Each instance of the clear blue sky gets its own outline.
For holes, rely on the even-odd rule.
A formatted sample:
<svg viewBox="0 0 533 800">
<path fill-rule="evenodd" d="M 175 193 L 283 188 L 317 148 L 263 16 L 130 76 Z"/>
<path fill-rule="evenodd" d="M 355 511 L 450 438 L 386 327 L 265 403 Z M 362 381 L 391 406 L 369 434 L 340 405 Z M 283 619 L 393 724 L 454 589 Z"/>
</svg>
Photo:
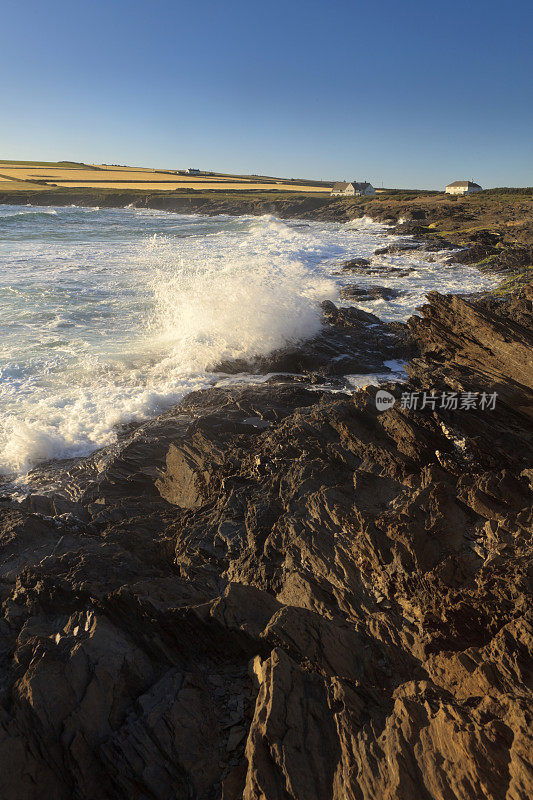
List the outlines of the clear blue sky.
<svg viewBox="0 0 533 800">
<path fill-rule="evenodd" d="M 220 171 L 314 177 L 368 179 L 376 185 L 439 188 L 451 180 L 472 177 L 484 186 L 533 185 L 533 3 L 529 0 L 372 0 L 144 0 L 45 0 L 2 0 L 0 63 L 0 158 L 89 161 L 175 168 L 191 166 Z"/>
</svg>

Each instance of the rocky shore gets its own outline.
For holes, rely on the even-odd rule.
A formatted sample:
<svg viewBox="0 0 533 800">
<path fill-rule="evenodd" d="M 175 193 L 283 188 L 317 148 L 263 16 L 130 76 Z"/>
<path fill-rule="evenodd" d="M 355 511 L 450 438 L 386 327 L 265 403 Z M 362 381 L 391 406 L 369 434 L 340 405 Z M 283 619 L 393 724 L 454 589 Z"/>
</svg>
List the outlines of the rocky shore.
<svg viewBox="0 0 533 800">
<path fill-rule="evenodd" d="M 62 189 L 58 188 L 27 191 L 0 191 L 0 203 L 63 206 L 74 205 L 107 208 L 147 208 L 179 213 L 250 215 L 272 214 L 282 219 L 300 219 L 344 222 L 367 216 L 378 222 L 386 223 L 397 233 L 415 237 L 415 246 L 434 251 L 460 247 L 464 252 L 459 258 L 482 269 L 502 273 L 508 283 L 504 290 L 516 288 L 533 280 L 533 189 L 491 190 L 463 198 L 434 193 L 399 192 L 378 194 L 371 198 L 342 198 L 326 196 L 289 195 L 274 191 L 265 193 L 180 191 L 151 193 L 144 190 L 120 190 Z"/>
<path fill-rule="evenodd" d="M 12 800 L 97 800 L 140 799 L 253 800 L 451 800 L 525 800 L 533 795 L 531 555 L 533 453 L 533 289 L 525 283 L 531 259 L 531 222 L 523 211 L 488 224 L 497 207 L 490 203 L 465 233 L 465 208 L 457 214 L 381 204 L 382 216 L 427 249 L 461 245 L 463 256 L 508 274 L 507 291 L 474 299 L 434 294 L 408 325 L 385 323 L 364 311 L 323 304 L 324 330 L 317 340 L 234 369 L 283 373 L 255 386 L 216 388 L 192 394 L 157 419 L 123 430 L 118 444 L 75 463 L 51 464 L 35 472 L 33 492 L 21 504 L 6 495 L 0 503 L 1 652 L 0 764 L 5 796 Z M 344 378 L 394 359 L 409 362 L 407 383 L 384 385 L 396 400 L 386 411 L 377 410 L 375 386 L 351 394 Z"/>
</svg>

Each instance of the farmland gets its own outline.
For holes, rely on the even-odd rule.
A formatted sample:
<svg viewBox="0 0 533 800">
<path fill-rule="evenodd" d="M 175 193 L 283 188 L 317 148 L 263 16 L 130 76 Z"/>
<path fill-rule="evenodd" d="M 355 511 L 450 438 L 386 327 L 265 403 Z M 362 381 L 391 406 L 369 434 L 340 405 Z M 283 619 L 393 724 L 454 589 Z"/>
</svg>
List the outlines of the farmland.
<svg viewBox="0 0 533 800">
<path fill-rule="evenodd" d="M 254 192 L 269 191 L 313 193 L 330 193 L 331 183 L 301 179 L 251 175 L 234 175 L 200 171 L 199 175 L 188 175 L 185 170 L 174 170 L 99 164 L 85 164 L 72 162 L 0 161 L 0 178 L 2 189 L 8 190 L 50 188 L 54 187 L 96 189 L 124 189 L 153 191 L 240 191 Z"/>
</svg>

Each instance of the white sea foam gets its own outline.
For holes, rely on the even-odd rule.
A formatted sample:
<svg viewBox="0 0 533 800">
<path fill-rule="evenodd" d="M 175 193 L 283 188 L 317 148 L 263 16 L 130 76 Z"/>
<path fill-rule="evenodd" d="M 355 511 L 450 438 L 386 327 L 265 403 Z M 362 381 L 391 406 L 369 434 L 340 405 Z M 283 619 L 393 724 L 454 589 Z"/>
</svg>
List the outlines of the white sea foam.
<svg viewBox="0 0 533 800">
<path fill-rule="evenodd" d="M 417 252 L 372 257 L 375 249 L 395 240 L 384 227 L 365 219 L 345 224 L 279 220 L 273 217 L 204 217 L 200 215 L 180 215 L 144 209 L 119 210 L 67 208 L 23 209 L 0 205 L 0 472 L 21 474 L 40 460 L 84 455 L 115 440 L 117 425 L 157 414 L 190 391 L 225 379 L 212 371 L 218 362 L 232 358 L 248 358 L 315 335 L 320 326 L 319 300 L 338 300 L 339 284 L 353 280 L 363 286 L 378 284 L 401 289 L 406 293 L 393 302 L 377 301 L 360 306 L 389 319 L 406 319 L 429 290 L 473 291 L 491 282 L 473 268 L 426 262 Z M 352 276 L 336 275 L 340 262 L 358 256 L 372 258 L 377 274 L 368 271 Z M 225 382 L 249 381 L 251 376 L 234 376 Z M 386 269 L 415 269 L 406 276 Z"/>
<path fill-rule="evenodd" d="M 31 218 L 42 216 L 57 216 L 58 212 L 54 209 L 35 209 L 24 211 L 11 210 L 4 213 L 0 205 L 0 219 L 15 220 L 18 218 L 22 218 L 26 217 Z"/>
<path fill-rule="evenodd" d="M 255 230 L 230 255 L 220 252 L 215 259 L 207 259 L 202 252 L 189 252 L 184 258 L 175 239 L 152 239 L 141 256 L 147 264 L 157 265 L 152 280 L 155 308 L 152 324 L 155 343 L 165 349 L 171 358 L 186 372 L 210 370 L 219 361 L 235 358 L 245 358 L 268 353 L 289 343 L 294 343 L 314 336 L 320 328 L 320 313 L 316 298 L 324 281 L 311 275 L 308 269 L 298 261 L 275 263 L 257 251 L 258 238 Z M 279 239 L 287 234 L 282 228 Z"/>
</svg>

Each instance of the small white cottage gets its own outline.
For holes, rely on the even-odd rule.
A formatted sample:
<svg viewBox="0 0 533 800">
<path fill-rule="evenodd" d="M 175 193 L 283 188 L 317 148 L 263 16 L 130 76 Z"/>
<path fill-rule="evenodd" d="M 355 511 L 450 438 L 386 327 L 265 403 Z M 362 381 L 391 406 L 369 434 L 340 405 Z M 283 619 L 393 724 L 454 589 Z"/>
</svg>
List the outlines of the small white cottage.
<svg viewBox="0 0 533 800">
<path fill-rule="evenodd" d="M 191 175 L 200 175 L 200 170 L 196 168 L 187 168 L 186 173 L 186 174 Z"/>
<path fill-rule="evenodd" d="M 359 182 L 353 181 L 351 182 L 339 182 L 334 184 L 331 193 L 332 196 L 356 196 L 371 195 L 375 194 L 375 189 L 369 182 Z"/>
<path fill-rule="evenodd" d="M 456 181 L 450 184 L 445 187 L 445 193 L 456 195 L 465 195 L 477 192 L 482 191 L 482 187 L 476 183 L 468 180 L 464 180 L 460 181 Z"/>
</svg>

